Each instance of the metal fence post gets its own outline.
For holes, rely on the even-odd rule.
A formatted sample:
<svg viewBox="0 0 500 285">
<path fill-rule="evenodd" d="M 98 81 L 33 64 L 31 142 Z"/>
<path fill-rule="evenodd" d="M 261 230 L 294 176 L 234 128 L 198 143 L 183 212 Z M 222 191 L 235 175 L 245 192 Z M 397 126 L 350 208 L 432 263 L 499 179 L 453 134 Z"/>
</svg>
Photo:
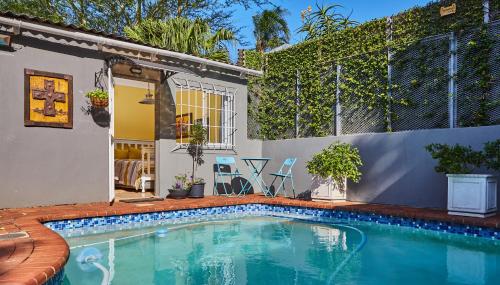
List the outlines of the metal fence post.
<svg viewBox="0 0 500 285">
<path fill-rule="evenodd" d="M 335 135 L 338 136 L 342 134 L 341 109 L 341 104 L 340 97 L 341 93 L 340 84 L 341 78 L 342 66 L 338 64 L 337 63 L 336 76 L 336 92 L 335 113 Z"/>
<path fill-rule="evenodd" d="M 300 92 L 300 74 L 299 70 L 296 70 L 296 94 L 295 103 L 296 107 L 295 114 L 295 138 L 298 138 L 299 136 L 299 120 L 300 100 L 299 96 Z"/>
<path fill-rule="evenodd" d="M 490 22 L 490 7 L 489 0 L 483 0 L 483 23 L 487 24 L 488 23 Z"/>
<path fill-rule="evenodd" d="M 457 38 L 455 32 L 451 32 L 449 39 L 449 48 L 450 52 L 449 59 L 449 75 L 448 88 L 449 98 L 448 102 L 449 122 L 449 128 L 453 128 L 457 127 L 457 86 L 456 82 L 457 66 Z"/>
<path fill-rule="evenodd" d="M 387 17 L 387 25 L 388 27 L 386 33 L 387 31 L 387 57 L 388 61 L 387 72 L 388 80 L 387 84 L 388 90 L 387 89 L 388 95 L 388 99 L 389 99 L 387 103 L 388 104 L 387 108 L 388 112 L 386 115 L 387 124 L 387 128 L 386 131 L 392 131 L 391 105 L 392 91 L 392 65 L 391 63 L 393 55 L 390 46 L 391 42 L 392 44 L 393 37 L 392 26 L 393 24 L 392 17 Z"/>
</svg>

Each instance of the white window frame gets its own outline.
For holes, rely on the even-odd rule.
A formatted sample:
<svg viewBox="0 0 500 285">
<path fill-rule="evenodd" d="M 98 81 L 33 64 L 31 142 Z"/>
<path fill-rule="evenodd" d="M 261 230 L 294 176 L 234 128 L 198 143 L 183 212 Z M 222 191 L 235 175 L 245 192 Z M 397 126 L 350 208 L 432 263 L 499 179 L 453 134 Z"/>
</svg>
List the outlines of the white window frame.
<svg viewBox="0 0 500 285">
<path fill-rule="evenodd" d="M 223 86 L 212 83 L 208 83 L 197 80 L 176 78 L 171 79 L 174 83 L 176 88 L 174 97 L 175 99 L 178 91 L 183 92 L 187 90 L 189 92 L 193 91 L 197 92 L 202 91 L 202 123 L 204 128 L 215 127 L 219 127 L 220 129 L 221 143 L 214 143 L 208 142 L 205 147 L 209 149 L 231 150 L 235 148 L 235 132 L 236 134 L 235 119 L 236 115 L 235 108 L 235 96 L 238 89 L 235 88 Z M 221 109 L 215 109 L 220 111 L 221 117 L 220 119 L 221 125 L 211 125 L 216 120 L 208 120 L 210 109 L 208 105 L 208 98 L 209 94 L 222 97 L 222 105 Z M 190 98 L 192 97 L 188 95 L 188 102 L 182 102 L 182 96 L 180 96 L 181 102 L 175 102 L 176 115 L 177 117 L 177 107 L 181 104 L 181 109 L 185 109 L 187 106 L 187 113 L 194 113 L 191 108 L 200 108 L 196 105 L 191 105 Z M 176 143 L 177 148 L 186 148 L 189 142 L 183 142 L 181 134 L 181 142 Z M 191 122 L 191 126 L 196 122 Z"/>
</svg>

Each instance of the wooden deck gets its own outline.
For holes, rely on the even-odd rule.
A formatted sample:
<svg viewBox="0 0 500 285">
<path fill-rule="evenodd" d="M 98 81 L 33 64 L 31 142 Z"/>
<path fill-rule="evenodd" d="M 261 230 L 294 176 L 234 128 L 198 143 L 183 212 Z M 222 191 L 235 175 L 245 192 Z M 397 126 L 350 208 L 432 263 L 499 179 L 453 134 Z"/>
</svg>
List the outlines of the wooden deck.
<svg viewBox="0 0 500 285">
<path fill-rule="evenodd" d="M 452 216 L 447 215 L 446 211 L 440 210 L 414 208 L 408 207 L 357 203 L 351 202 L 306 202 L 279 197 L 271 199 L 258 195 L 250 195 L 242 198 L 208 197 L 201 199 L 167 200 L 155 202 L 139 203 L 123 203 L 117 202 L 112 205 L 105 203 L 98 203 L 10 209 L 0 210 L 0 234 L 24 231 L 28 233 L 28 237 L 0 241 L 0 284 L 43 284 L 64 266 L 69 255 L 69 249 L 64 239 L 54 232 L 40 224 L 52 220 L 71 219 L 86 217 L 116 215 L 210 207 L 254 203 L 285 205 L 375 213 L 413 218 L 417 218 L 496 228 L 500 228 L 500 214 L 486 219 Z"/>
</svg>

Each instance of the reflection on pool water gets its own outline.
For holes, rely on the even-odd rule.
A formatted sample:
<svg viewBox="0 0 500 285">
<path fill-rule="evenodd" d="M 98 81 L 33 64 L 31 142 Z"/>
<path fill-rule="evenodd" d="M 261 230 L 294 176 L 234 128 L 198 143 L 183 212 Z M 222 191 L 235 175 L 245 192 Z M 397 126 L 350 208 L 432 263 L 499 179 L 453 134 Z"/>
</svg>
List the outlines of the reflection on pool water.
<svg viewBox="0 0 500 285">
<path fill-rule="evenodd" d="M 276 217 L 238 217 L 233 219 L 216 220 L 182 224 L 166 224 L 150 227 L 85 234 L 77 237 L 65 237 L 71 248 L 70 258 L 65 268 L 64 284 L 274 284 L 500 284 L 500 246 L 496 241 L 443 233 L 362 222 L 356 222 L 347 224 L 323 223 Z"/>
</svg>

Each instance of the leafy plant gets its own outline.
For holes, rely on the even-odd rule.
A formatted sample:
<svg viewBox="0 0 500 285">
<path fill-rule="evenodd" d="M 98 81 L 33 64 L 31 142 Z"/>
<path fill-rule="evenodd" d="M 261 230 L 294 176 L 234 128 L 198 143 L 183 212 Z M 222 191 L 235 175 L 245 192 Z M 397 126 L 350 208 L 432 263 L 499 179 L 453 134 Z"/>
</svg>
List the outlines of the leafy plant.
<svg viewBox="0 0 500 285">
<path fill-rule="evenodd" d="M 148 19 L 143 21 L 136 25 L 130 27 L 126 27 L 124 31 L 127 36 L 132 39 L 153 46 L 170 50 L 218 60 L 227 60 L 229 57 L 224 55 L 228 53 L 226 44 L 235 40 L 235 36 L 233 32 L 223 28 L 213 31 L 208 23 L 200 19 L 191 20 L 186 18 L 176 17 L 165 21 Z"/>
<path fill-rule="evenodd" d="M 481 151 L 474 151 L 471 146 L 462 146 L 457 144 L 453 146 L 451 146 L 444 144 L 431 144 L 424 147 L 430 153 L 432 157 L 438 161 L 438 164 L 435 168 L 436 172 L 448 174 L 467 174 L 472 172 L 476 168 L 480 167 L 484 158 Z"/>
<path fill-rule="evenodd" d="M 482 25 L 479 30 L 472 33 L 471 38 L 466 45 L 463 57 L 467 59 L 460 67 L 458 74 L 459 76 L 458 80 L 469 82 L 460 95 L 464 97 L 470 102 L 473 100 L 477 102 L 476 104 L 464 104 L 465 112 L 459 117 L 460 125 L 465 126 L 482 126 L 495 124 L 490 115 L 491 111 L 500 105 L 500 101 L 492 97 L 493 80 L 492 67 L 490 63 L 490 55 L 492 54 L 495 41 L 490 35 L 487 25 Z"/>
<path fill-rule="evenodd" d="M 189 144 L 187 150 L 188 154 L 192 157 L 192 173 L 191 182 L 195 184 L 195 181 L 199 181 L 196 177 L 196 173 L 197 167 L 204 163 L 203 156 L 203 147 L 206 143 L 207 132 L 205 128 L 200 124 L 194 124 L 191 128 L 191 136 Z"/>
<path fill-rule="evenodd" d="M 485 158 L 484 162 L 486 166 L 490 169 L 497 171 L 500 171 L 500 139 L 494 141 L 485 143 L 484 146 L 484 158 Z"/>
<path fill-rule="evenodd" d="M 447 34 L 454 30 L 461 41 L 473 29 L 481 26 L 483 21 L 482 0 L 444 0 L 431 2 L 427 6 L 414 8 L 386 18 L 376 19 L 353 27 L 349 27 L 306 40 L 281 51 L 263 54 L 261 59 L 254 55 L 252 61 L 244 59 L 246 66 L 253 68 L 262 66 L 265 72 L 262 78 L 248 83 L 254 99 L 248 106 L 249 122 L 253 122 L 254 133 L 264 139 L 279 139 L 295 137 L 296 117 L 298 112 L 299 137 L 331 135 L 335 116 L 336 84 L 336 66 L 341 65 L 340 81 L 340 100 L 345 117 L 353 120 L 342 120 L 348 126 L 342 130 L 352 132 L 401 130 L 401 124 L 415 119 L 416 114 L 430 128 L 447 127 L 448 119 L 441 112 L 448 102 L 447 91 L 448 71 L 442 60 L 446 61 L 449 55 L 449 39 L 435 40 L 433 36 Z M 472 79 L 478 78 L 477 83 L 490 89 L 475 89 L 487 96 L 469 96 L 471 101 L 460 105 L 480 106 L 479 110 L 491 110 L 494 106 L 491 85 L 486 85 L 496 65 L 489 41 L 481 40 L 485 45 L 473 49 L 464 47 L 460 50 L 477 50 L 476 60 L 460 61 L 460 65 L 476 66 L 476 71 L 484 74 L 471 74 Z M 441 17 L 439 11 L 441 6 L 446 6 L 452 3 L 457 3 L 457 13 L 448 17 Z M 348 114 L 349 110 L 365 119 L 361 123 Z M 313 7 L 304 13 L 304 17 L 320 10 Z M 389 82 L 388 67 L 389 63 L 394 68 Z M 327 14 L 338 14 L 338 8 L 331 8 Z M 481 63 L 491 62 L 489 72 Z M 414 124 L 406 124 L 405 127 L 414 128 Z M 393 56 L 388 58 L 389 50 Z"/>
<path fill-rule="evenodd" d="M 361 174 L 358 167 L 362 166 L 362 161 L 358 149 L 346 143 L 336 142 L 313 156 L 312 160 L 308 161 L 306 167 L 309 173 L 315 175 L 319 176 L 324 179 L 331 178 L 340 184 L 345 179 L 350 179 L 355 182 L 359 182 Z"/>
<path fill-rule="evenodd" d="M 109 98 L 109 94 L 105 91 L 102 90 L 98 88 L 94 90 L 87 93 L 85 96 L 89 98 L 107 99 Z"/>
<path fill-rule="evenodd" d="M 173 189 L 176 190 L 189 190 L 190 188 L 187 182 L 187 174 L 179 174 L 174 177 L 175 178 L 175 182 L 172 186 Z"/>
<path fill-rule="evenodd" d="M 201 184 L 205 183 L 205 180 L 202 178 L 194 178 L 196 179 L 192 179 L 192 180 L 187 182 L 187 187 L 190 188 L 193 186 L 191 185 L 197 184 Z"/>
<path fill-rule="evenodd" d="M 355 26 L 357 22 L 350 20 L 350 16 L 345 16 L 338 12 L 338 9 L 343 7 L 335 4 L 325 6 L 316 3 L 317 10 L 313 11 L 310 5 L 307 10 L 303 10 L 301 13 L 303 24 L 299 30 L 299 32 L 306 32 L 306 40 L 313 39 L 351 27 Z"/>
</svg>

